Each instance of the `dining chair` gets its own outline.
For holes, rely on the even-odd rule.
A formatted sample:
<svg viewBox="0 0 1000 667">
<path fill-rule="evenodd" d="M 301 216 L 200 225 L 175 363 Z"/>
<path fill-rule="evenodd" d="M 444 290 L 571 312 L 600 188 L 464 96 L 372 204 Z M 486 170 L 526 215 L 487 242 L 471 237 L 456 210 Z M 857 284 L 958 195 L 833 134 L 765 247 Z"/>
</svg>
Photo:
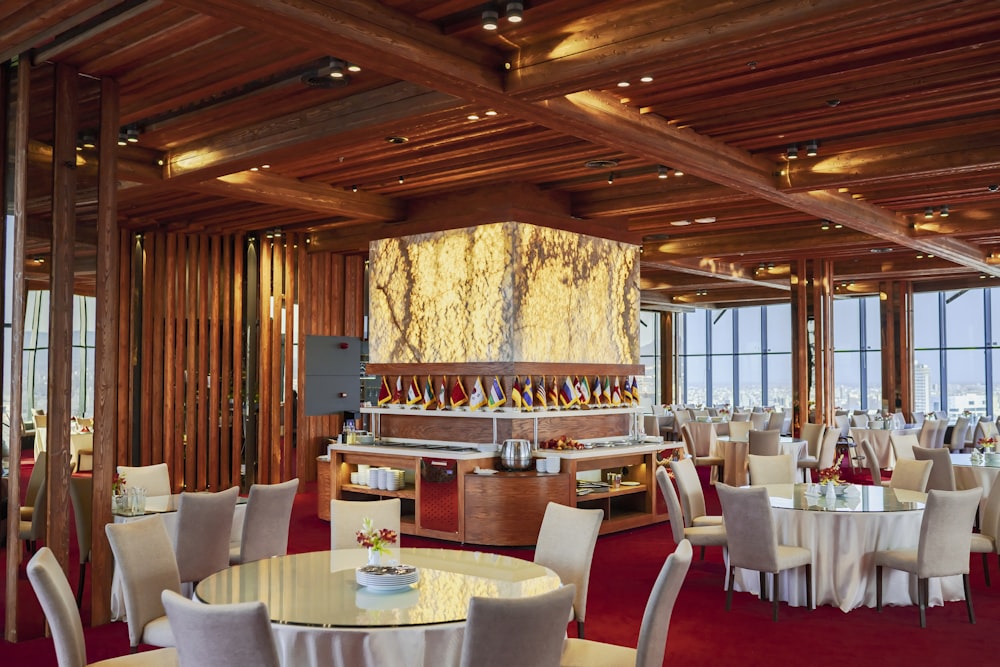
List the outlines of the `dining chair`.
<svg viewBox="0 0 1000 667">
<path fill-rule="evenodd" d="M 894 433 L 889 436 L 890 443 L 893 449 L 896 460 L 907 459 L 914 459 L 913 447 L 919 446 L 919 441 L 916 435 L 910 434 L 896 434 Z"/>
<path fill-rule="evenodd" d="M 956 490 L 956 483 L 953 466 L 949 449 L 943 448 L 935 448 L 931 449 L 920 447 L 914 447 L 913 452 L 916 460 L 928 460 L 933 462 L 930 473 L 930 477 L 927 484 L 927 490 L 937 490 L 952 491 Z"/>
<path fill-rule="evenodd" d="M 772 620 L 778 620 L 779 582 L 778 573 L 783 570 L 801 567 L 805 567 L 807 602 L 807 607 L 812 610 L 812 552 L 806 548 L 778 544 L 767 490 L 762 487 L 737 488 L 724 485 L 717 485 L 728 537 L 729 569 L 726 602 L 726 610 L 730 611 L 736 567 L 758 571 L 760 579 L 760 598 L 766 600 L 766 573 L 771 573 Z"/>
<path fill-rule="evenodd" d="M 36 455 L 26 488 L 24 503 L 19 507 L 20 520 L 25 521 L 31 521 L 33 514 L 34 506 L 38 498 L 38 493 L 40 488 L 46 477 L 47 459 L 47 451 L 41 451 Z"/>
<path fill-rule="evenodd" d="M 874 448 L 869 439 L 865 438 L 861 440 L 860 445 L 865 462 L 871 476 L 872 484 L 877 486 L 882 484 L 882 480 L 881 471 L 876 453 Z"/>
<path fill-rule="evenodd" d="M 768 413 L 754 411 L 750 415 L 750 421 L 752 425 L 751 430 L 765 430 L 768 422 Z"/>
<path fill-rule="evenodd" d="M 828 427 L 825 431 L 820 443 L 817 459 L 806 458 L 797 462 L 797 467 L 807 470 L 821 470 L 833 466 L 835 461 L 840 435 L 839 429 L 832 427 Z"/>
<path fill-rule="evenodd" d="M 751 413 L 747 412 L 738 411 L 734 411 L 731 416 L 730 422 L 750 423 Z"/>
<path fill-rule="evenodd" d="M 38 599 L 51 632 L 55 648 L 58 667 L 86 667 L 86 647 L 82 623 L 70 586 L 65 574 L 49 547 L 42 547 L 27 564 L 26 570 L 29 581 Z M 178 665 L 177 652 L 172 648 L 163 648 L 156 650 L 90 663 L 95 667 L 170 667 Z"/>
<path fill-rule="evenodd" d="M 137 488 L 145 488 L 147 496 L 155 496 L 170 495 L 172 490 L 169 472 L 166 462 L 147 466 L 127 466 L 121 465 L 117 466 L 117 471 L 120 477 L 124 478 L 126 487 Z"/>
<path fill-rule="evenodd" d="M 43 414 L 33 414 L 34 432 L 34 454 L 37 461 L 38 454 L 47 450 L 47 415 Z"/>
<path fill-rule="evenodd" d="M 389 529 L 400 535 L 401 502 L 399 498 L 390 499 L 367 501 L 351 501 L 332 499 L 330 510 L 331 549 L 358 548 L 357 532 L 361 530 L 364 518 L 370 518 L 376 529 Z"/>
<path fill-rule="evenodd" d="M 188 599 L 170 590 L 164 590 L 160 597 L 176 639 L 176 649 L 179 667 L 279 667 L 280 663 L 266 603 L 260 601 L 229 604 L 206 604 Z"/>
<path fill-rule="evenodd" d="M 24 541 L 30 554 L 36 553 L 38 540 L 45 538 L 47 521 L 46 517 L 47 497 L 46 481 L 43 479 L 38 487 L 30 519 L 21 519 L 19 523 L 18 539 Z"/>
<path fill-rule="evenodd" d="M 747 484 L 747 458 L 750 444 L 746 441 L 731 441 L 720 444 L 724 462 L 722 468 L 722 482 L 732 486 L 741 486 Z"/>
<path fill-rule="evenodd" d="M 229 567 L 230 537 L 239 490 L 238 486 L 214 493 L 194 492 L 182 492 L 178 501 L 175 552 L 180 579 L 182 583 L 196 584 L 206 577 Z"/>
<path fill-rule="evenodd" d="M 852 427 L 859 428 L 868 428 L 869 419 L 867 413 L 862 413 L 860 414 L 856 413 L 850 417 Z"/>
<path fill-rule="evenodd" d="M 914 491 L 924 493 L 927 489 L 927 484 L 931 474 L 932 462 L 928 460 L 898 459 L 889 482 L 890 488 Z"/>
<path fill-rule="evenodd" d="M 979 525 L 979 533 L 972 533 L 971 553 L 982 553 L 983 572 L 986 585 L 991 586 L 988 562 L 989 554 L 997 554 L 1000 563 L 1000 484 L 994 482 L 981 514 Z"/>
<path fill-rule="evenodd" d="M 672 612 L 680 590 L 692 560 L 692 548 L 689 540 L 682 540 L 665 561 L 649 595 L 640 626 L 638 643 L 635 649 L 616 645 L 568 637 L 564 642 L 560 667 L 607 667 L 615 665 L 642 667 L 662 667 Z"/>
<path fill-rule="evenodd" d="M 751 424 L 749 421 L 729 421 L 729 437 L 731 441 L 748 441 Z"/>
<path fill-rule="evenodd" d="M 762 430 L 749 432 L 749 455 L 769 456 L 778 455 L 780 451 L 779 441 L 781 436 L 777 430 Z"/>
<path fill-rule="evenodd" d="M 794 484 L 796 476 L 797 469 L 791 455 L 760 455 L 750 454 L 748 457 L 749 479 L 751 486 L 762 486 L 772 484 Z"/>
<path fill-rule="evenodd" d="M 559 667 L 565 636 L 565 619 L 572 606 L 576 587 L 570 583 L 547 593 L 523 598 L 496 598 L 472 597 L 469 603 L 459 667 L 508 667 L 512 665 L 531 665 L 535 667 Z"/>
<path fill-rule="evenodd" d="M 717 438 L 714 424 L 709 423 L 689 422 L 682 426 L 681 430 L 682 436 L 688 455 L 692 457 L 695 466 L 706 466 L 718 468 L 724 464 L 724 458 L 712 452 L 717 450 L 716 444 Z"/>
<path fill-rule="evenodd" d="M 71 476 L 70 481 L 69 493 L 71 502 L 73 508 L 79 557 L 79 574 L 76 598 L 76 602 L 78 609 L 82 604 L 82 597 L 87 563 L 91 560 L 93 520 L 92 516 L 93 498 L 93 476 Z"/>
<path fill-rule="evenodd" d="M 104 526 L 122 581 L 129 638 L 133 654 L 140 643 L 164 647 L 175 646 L 175 640 L 161 600 L 162 591 L 169 590 L 179 593 L 181 584 L 174 549 L 161 515 L 156 515 L 140 520 L 117 524 L 109 523 Z"/>
<path fill-rule="evenodd" d="M 578 637 L 584 637 L 584 626 L 586 617 L 589 582 L 593 555 L 604 514 L 603 509 L 586 509 L 570 507 L 549 501 L 544 513 L 535 548 L 534 562 L 555 571 L 563 583 L 573 584 L 575 594 L 573 598 L 570 618 L 576 618 Z M 565 632 L 565 621 L 562 628 Z"/>
<path fill-rule="evenodd" d="M 668 473 L 664 467 L 658 467 L 655 474 L 660 491 L 666 502 L 669 520 L 674 541 L 679 544 L 682 540 L 687 539 L 694 545 L 701 547 L 700 559 L 704 560 L 705 546 L 725 546 L 727 542 L 726 529 L 724 525 L 686 526 L 684 520 L 684 515 L 676 491 Z"/>
<path fill-rule="evenodd" d="M 962 574 L 969 622 L 975 624 L 969 581 L 969 568 L 972 528 L 977 508 L 982 495 L 982 488 L 976 488 L 960 491 L 944 491 L 933 489 L 929 491 L 921 523 L 918 545 L 915 549 L 877 550 L 873 553 L 876 570 L 876 605 L 878 612 L 882 611 L 882 571 L 887 567 L 907 572 L 917 577 L 917 592 L 921 628 L 926 628 L 926 611 L 929 595 L 928 579 Z"/>
<path fill-rule="evenodd" d="M 764 430 L 772 430 L 776 431 L 780 434 L 784 424 L 785 417 L 784 412 L 773 411 L 775 412 L 770 413 L 766 427 Z"/>
<path fill-rule="evenodd" d="M 982 438 L 998 437 L 997 426 L 990 421 L 979 421 L 976 425 L 972 442 L 975 447 Z"/>
<path fill-rule="evenodd" d="M 939 449 L 945 447 L 945 440 L 949 426 L 947 416 L 939 418 L 933 447 Z"/>
<path fill-rule="evenodd" d="M 679 497 L 684 517 L 684 525 L 693 526 L 722 525 L 722 515 L 707 515 L 706 503 L 700 480 L 695 467 L 690 458 L 671 460 L 669 464 L 679 491 Z"/>
<path fill-rule="evenodd" d="M 248 496 L 241 538 L 239 545 L 231 544 L 229 558 L 231 564 L 243 563 L 286 554 L 291 511 L 299 484 L 298 477 L 286 482 L 275 484 L 252 484 Z"/>
<path fill-rule="evenodd" d="M 821 423 L 813 423 L 807 422 L 801 425 L 800 438 L 806 441 L 806 454 L 801 460 L 818 460 L 821 444 L 827 428 L 825 424 Z"/>
<path fill-rule="evenodd" d="M 949 443 L 949 449 L 953 452 L 959 452 L 966 448 L 966 441 L 971 424 L 969 418 L 963 416 L 959 416 L 956 421 L 955 425 L 953 426 Z"/>
</svg>

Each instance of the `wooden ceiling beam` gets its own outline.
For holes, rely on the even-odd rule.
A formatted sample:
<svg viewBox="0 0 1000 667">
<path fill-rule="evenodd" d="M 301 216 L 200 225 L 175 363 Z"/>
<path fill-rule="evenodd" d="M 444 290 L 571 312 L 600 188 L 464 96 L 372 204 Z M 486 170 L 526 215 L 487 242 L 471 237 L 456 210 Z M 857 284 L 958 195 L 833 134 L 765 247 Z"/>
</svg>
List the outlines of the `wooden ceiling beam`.
<svg viewBox="0 0 1000 667">
<path fill-rule="evenodd" d="M 702 234 L 674 235 L 664 241 L 649 241 L 644 244 L 644 258 L 657 262 L 668 262 L 677 257 L 688 258 L 710 256 L 716 257 L 741 254 L 778 254 L 790 252 L 813 252 L 820 257 L 828 245 L 847 246 L 857 249 L 871 247 L 873 239 L 870 235 L 846 228 L 823 231 L 812 225 L 804 226 L 782 225 L 779 231 L 766 228 L 745 229 Z"/>
<path fill-rule="evenodd" d="M 160 6 L 162 0 L 127 0 L 123 1 L 119 4 L 75 26 L 56 36 L 53 41 L 38 49 L 33 54 L 33 62 L 37 63 L 53 61 L 68 51 L 87 41 L 105 33 L 120 25 Z"/>
<path fill-rule="evenodd" d="M 27 4 L 12 15 L 3 17 L 5 34 L 12 36 L 12 41 L 0 49 L 0 63 L 5 62 L 70 29 L 112 8 L 122 0 L 76 0 L 72 2 L 52 2 Z"/>
<path fill-rule="evenodd" d="M 713 184 L 708 184 L 700 187 L 680 189 L 668 182 L 662 184 L 658 182 L 651 187 L 644 185 L 640 188 L 615 188 L 614 192 L 598 190 L 573 195 L 573 214 L 582 217 L 598 217 L 610 215 L 637 215 L 673 209 L 679 207 L 701 209 L 725 206 L 736 202 L 751 201 L 752 197 L 732 189 Z"/>
</svg>

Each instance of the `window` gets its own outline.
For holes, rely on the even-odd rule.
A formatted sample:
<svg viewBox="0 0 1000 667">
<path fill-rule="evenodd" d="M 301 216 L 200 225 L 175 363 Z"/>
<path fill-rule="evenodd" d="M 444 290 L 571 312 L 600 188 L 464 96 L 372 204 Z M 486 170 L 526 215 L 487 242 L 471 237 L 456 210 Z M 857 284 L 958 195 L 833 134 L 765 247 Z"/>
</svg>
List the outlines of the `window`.
<svg viewBox="0 0 1000 667">
<path fill-rule="evenodd" d="M 834 404 L 841 409 L 882 409 L 880 300 L 877 296 L 834 300 L 833 314 L 834 340 Z"/>
<path fill-rule="evenodd" d="M 640 358 L 639 362 L 645 366 L 645 375 L 637 378 L 641 403 L 647 405 L 660 402 L 660 385 L 658 379 L 661 375 L 661 360 L 660 313 L 651 311 L 640 311 L 639 340 L 639 350 Z"/>
</svg>

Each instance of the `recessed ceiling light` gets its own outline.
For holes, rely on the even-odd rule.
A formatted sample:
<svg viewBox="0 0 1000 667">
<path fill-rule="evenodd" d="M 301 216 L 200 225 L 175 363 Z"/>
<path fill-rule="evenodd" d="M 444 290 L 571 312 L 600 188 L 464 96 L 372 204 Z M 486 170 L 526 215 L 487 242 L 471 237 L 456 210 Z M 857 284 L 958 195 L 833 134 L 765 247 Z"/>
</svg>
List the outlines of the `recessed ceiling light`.
<svg viewBox="0 0 1000 667">
<path fill-rule="evenodd" d="M 648 75 L 643 75 L 640 79 L 641 82 L 646 83 L 652 82 L 654 80 L 652 76 Z"/>
<path fill-rule="evenodd" d="M 474 113 L 467 115 L 467 119 L 473 121 L 481 119 L 479 118 L 481 117 L 477 114 Z"/>
<path fill-rule="evenodd" d="M 590 160 L 585 163 L 585 166 L 589 168 L 600 169 L 606 169 L 616 167 L 619 165 L 619 161 L 615 159 L 596 159 L 594 160 Z"/>
<path fill-rule="evenodd" d="M 617 86 L 621 88 L 625 88 L 630 86 L 630 83 L 627 81 L 618 81 Z"/>
<path fill-rule="evenodd" d="M 686 226 L 691 224 L 692 223 L 688 220 L 678 220 L 676 221 L 672 221 L 671 220 L 670 225 L 675 226 Z"/>
<path fill-rule="evenodd" d="M 892 252 L 892 248 L 882 247 L 877 247 L 873 248 L 870 248 L 870 252 L 873 253 L 887 253 Z"/>
<path fill-rule="evenodd" d="M 695 218 L 693 222 L 704 224 L 713 223 L 716 221 L 716 217 L 712 216 L 703 217 Z"/>
<path fill-rule="evenodd" d="M 391 144 L 403 144 L 408 142 L 408 138 L 403 136 L 393 135 L 385 137 L 385 141 Z"/>
<path fill-rule="evenodd" d="M 490 109 L 485 112 L 485 115 L 490 117 L 497 116 L 499 113 L 495 110 Z"/>
</svg>

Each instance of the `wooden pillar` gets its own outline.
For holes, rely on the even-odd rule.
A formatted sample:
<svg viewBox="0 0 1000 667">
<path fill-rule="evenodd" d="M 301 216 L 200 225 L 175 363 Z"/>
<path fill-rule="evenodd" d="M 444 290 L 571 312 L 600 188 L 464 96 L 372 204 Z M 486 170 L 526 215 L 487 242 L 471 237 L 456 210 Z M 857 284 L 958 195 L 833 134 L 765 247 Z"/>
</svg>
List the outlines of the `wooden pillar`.
<svg viewBox="0 0 1000 667">
<path fill-rule="evenodd" d="M 119 86 L 113 79 L 107 78 L 101 80 L 101 116 L 99 139 L 97 233 L 96 337 L 95 345 L 93 493 L 91 571 L 91 617 L 93 626 L 110 621 L 110 595 L 113 561 L 103 526 L 111 521 L 111 486 L 117 463 L 118 374 L 119 343 L 118 338 L 119 316 L 119 228 L 117 218 L 117 139 L 119 123 Z"/>
<path fill-rule="evenodd" d="M 808 305 L 809 301 L 807 263 L 803 258 L 790 263 L 791 334 L 792 366 L 793 423 L 800 425 L 808 421 L 808 406 L 811 399 L 811 366 L 812 362 L 811 341 L 811 322 Z"/>
<path fill-rule="evenodd" d="M 661 369 L 660 381 L 661 403 L 669 405 L 675 402 L 675 389 L 677 385 L 675 374 L 676 350 L 675 329 L 677 313 L 669 311 L 661 313 L 660 321 L 660 349 Z"/>
<path fill-rule="evenodd" d="M 834 352 L 833 329 L 833 304 L 834 276 L 832 260 L 813 260 L 812 265 L 812 276 L 811 280 L 812 294 L 812 315 L 814 323 L 814 346 L 815 388 L 814 392 L 816 423 L 834 424 Z"/>
<path fill-rule="evenodd" d="M 880 310 L 883 401 L 887 403 L 890 412 L 900 410 L 907 414 L 911 414 L 913 410 L 913 322 L 912 318 L 913 298 L 912 282 L 908 281 L 888 281 L 880 283 Z"/>
<path fill-rule="evenodd" d="M 809 260 L 799 259 L 791 265 L 792 372 L 793 382 L 793 424 L 800 426 L 809 420 L 809 401 L 815 401 L 814 422 L 833 423 L 834 410 L 833 394 L 833 263 L 829 260 Z"/>
</svg>

